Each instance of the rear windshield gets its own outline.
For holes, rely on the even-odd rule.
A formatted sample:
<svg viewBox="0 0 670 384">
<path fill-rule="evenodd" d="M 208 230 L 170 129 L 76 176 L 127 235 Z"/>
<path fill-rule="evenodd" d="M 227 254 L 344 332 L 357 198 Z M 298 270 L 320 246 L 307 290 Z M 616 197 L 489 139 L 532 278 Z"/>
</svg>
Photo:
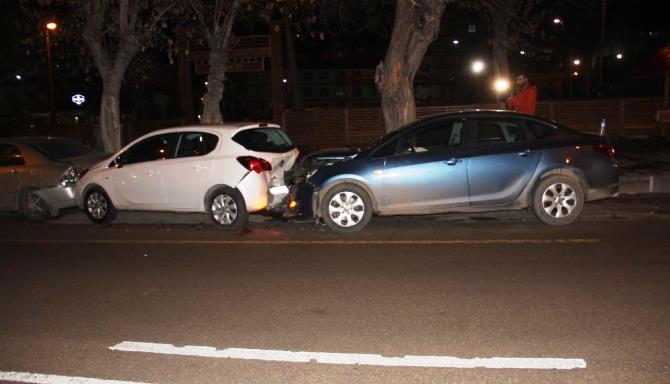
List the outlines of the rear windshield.
<svg viewBox="0 0 670 384">
<path fill-rule="evenodd" d="M 38 140 L 30 142 L 29 145 L 37 150 L 51 160 L 59 160 L 96 153 L 96 151 L 76 141 L 67 139 L 49 139 L 47 140 Z"/>
<path fill-rule="evenodd" d="M 288 137 L 281 129 L 275 128 L 257 128 L 240 131 L 231 139 L 247 149 L 252 151 L 277 153 L 286 152 L 293 149 L 295 146 Z"/>
</svg>

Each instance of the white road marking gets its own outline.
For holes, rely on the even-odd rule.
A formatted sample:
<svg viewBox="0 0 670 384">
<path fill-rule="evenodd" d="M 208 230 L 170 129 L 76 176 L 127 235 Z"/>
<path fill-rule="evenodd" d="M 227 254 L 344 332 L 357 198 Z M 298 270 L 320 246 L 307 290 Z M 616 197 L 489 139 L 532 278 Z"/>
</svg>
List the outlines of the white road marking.
<svg viewBox="0 0 670 384">
<path fill-rule="evenodd" d="M 0 380 L 5 381 L 25 383 L 46 384 L 148 384 L 140 382 L 128 381 L 111 380 L 92 378 L 43 374 L 23 372 L 0 371 Z"/>
<path fill-rule="evenodd" d="M 487 245 L 510 244 L 590 244 L 599 243 L 601 239 L 593 238 L 558 238 L 556 239 L 484 239 L 420 240 L 154 240 L 150 239 L 142 240 L 100 239 L 83 239 L 79 240 L 71 239 L 0 239 L 0 243 L 37 244 L 98 244 L 143 245 L 161 244 L 174 245 L 266 245 L 274 246 L 279 245 L 405 245 Z"/>
<path fill-rule="evenodd" d="M 473 358 L 464 358 L 445 356 L 417 356 L 389 357 L 373 354 L 337 353 L 321 352 L 294 352 L 290 351 L 237 348 L 230 348 L 219 350 L 213 347 L 203 346 L 189 346 L 179 347 L 169 344 L 125 341 L 108 348 L 115 351 L 136 352 L 229 359 L 239 359 L 281 362 L 304 363 L 314 362 L 324 364 L 389 366 L 396 367 L 466 368 L 521 369 L 550 369 L 567 370 L 587 367 L 586 361 L 579 358 L 529 358 L 507 357 Z"/>
</svg>

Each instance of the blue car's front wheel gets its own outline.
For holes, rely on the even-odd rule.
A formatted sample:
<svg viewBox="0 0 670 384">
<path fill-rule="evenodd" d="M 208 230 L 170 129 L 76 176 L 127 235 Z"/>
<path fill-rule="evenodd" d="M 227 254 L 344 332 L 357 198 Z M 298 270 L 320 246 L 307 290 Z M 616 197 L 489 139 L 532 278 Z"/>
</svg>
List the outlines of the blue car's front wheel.
<svg viewBox="0 0 670 384">
<path fill-rule="evenodd" d="M 354 232 L 360 230 L 367 225 L 371 218 L 372 212 L 372 202 L 370 197 L 364 189 L 354 184 L 342 184 L 334 187 L 326 193 L 321 205 L 321 215 L 325 223 L 332 229 L 338 232 Z"/>
</svg>

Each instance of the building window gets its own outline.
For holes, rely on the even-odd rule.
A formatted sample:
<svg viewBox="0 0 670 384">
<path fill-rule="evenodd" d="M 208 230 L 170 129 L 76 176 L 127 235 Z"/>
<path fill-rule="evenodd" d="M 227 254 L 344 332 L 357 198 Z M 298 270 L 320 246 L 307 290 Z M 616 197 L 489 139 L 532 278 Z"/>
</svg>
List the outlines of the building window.
<svg viewBox="0 0 670 384">
<path fill-rule="evenodd" d="M 335 95 L 338 97 L 344 97 L 345 93 L 345 91 L 343 87 L 337 87 L 335 90 Z"/>
<path fill-rule="evenodd" d="M 311 81 L 312 79 L 312 72 L 310 71 L 305 71 L 303 74 L 303 79 L 306 81 Z"/>
<path fill-rule="evenodd" d="M 303 95 L 306 97 L 311 97 L 313 95 L 312 88 L 306 87 L 304 88 L 303 89 Z"/>
<path fill-rule="evenodd" d="M 322 97 L 327 97 L 329 96 L 329 92 L 328 88 L 324 87 L 323 86 L 320 90 L 319 95 Z"/>
<path fill-rule="evenodd" d="M 320 80 L 327 80 L 329 79 L 329 75 L 328 71 L 321 71 L 320 74 Z"/>
<path fill-rule="evenodd" d="M 336 80 L 341 81 L 345 80 L 345 73 L 342 71 L 337 71 L 336 74 Z"/>
</svg>

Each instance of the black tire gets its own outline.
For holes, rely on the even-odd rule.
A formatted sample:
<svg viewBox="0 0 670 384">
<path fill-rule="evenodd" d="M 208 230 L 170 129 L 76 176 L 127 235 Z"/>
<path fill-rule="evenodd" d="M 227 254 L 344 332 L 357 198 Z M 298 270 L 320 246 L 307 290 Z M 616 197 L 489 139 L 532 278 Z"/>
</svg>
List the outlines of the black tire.
<svg viewBox="0 0 670 384">
<path fill-rule="evenodd" d="M 364 228 L 369 222 L 372 216 L 373 207 L 372 200 L 367 192 L 362 188 L 356 185 L 347 183 L 335 186 L 325 194 L 321 202 L 321 216 L 328 227 L 337 232 L 344 233 L 356 232 Z"/>
<path fill-rule="evenodd" d="M 554 175 L 541 180 L 534 190 L 532 198 L 532 209 L 534 213 L 540 220 L 546 224 L 554 226 L 558 226 L 570 224 L 578 218 L 582 212 L 585 200 L 584 190 L 580 182 L 576 179 L 572 177 L 564 175 Z"/>
<path fill-rule="evenodd" d="M 50 208 L 46 202 L 34 192 L 36 188 L 30 188 L 21 192 L 19 198 L 19 209 L 23 216 L 34 221 L 48 221 L 51 217 Z"/>
<path fill-rule="evenodd" d="M 248 225 L 249 215 L 246 208 L 246 203 L 244 198 L 238 190 L 227 186 L 223 186 L 216 189 L 209 194 L 205 201 L 205 207 L 211 221 L 222 229 L 233 231 L 245 229 Z"/>
<path fill-rule="evenodd" d="M 97 224 L 111 223 L 117 216 L 118 212 L 111 200 L 102 187 L 91 187 L 86 193 L 84 200 L 84 209 L 90 220 Z"/>
</svg>

